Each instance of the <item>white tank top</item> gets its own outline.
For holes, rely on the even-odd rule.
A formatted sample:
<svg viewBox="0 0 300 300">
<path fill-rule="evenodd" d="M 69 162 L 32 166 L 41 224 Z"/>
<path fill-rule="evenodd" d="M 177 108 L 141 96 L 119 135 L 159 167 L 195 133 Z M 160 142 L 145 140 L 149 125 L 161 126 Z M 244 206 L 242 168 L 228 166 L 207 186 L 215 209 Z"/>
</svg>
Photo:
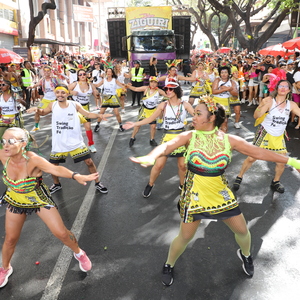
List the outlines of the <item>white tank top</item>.
<svg viewBox="0 0 300 300">
<path fill-rule="evenodd" d="M 59 107 L 59 102 L 54 102 L 52 108 L 52 152 L 56 153 L 65 152 L 69 152 L 78 148 L 85 146 L 82 135 L 80 121 L 78 114 L 77 115 L 76 103 L 72 101 L 67 101 L 69 107 L 63 108 Z"/>
<path fill-rule="evenodd" d="M 50 81 L 46 80 L 45 79 L 44 95 L 44 97 L 43 98 L 47 100 L 55 100 L 56 98 L 54 91 L 54 90 L 51 86 L 50 82 L 51 80 Z"/>
<path fill-rule="evenodd" d="M 4 99 L 2 94 L 0 97 L 0 103 L 1 111 L 2 115 L 13 115 L 18 113 L 18 111 L 16 105 L 16 100 L 11 96 L 6 102 Z"/>
<path fill-rule="evenodd" d="M 157 89 L 153 94 L 150 95 L 150 88 L 148 88 L 146 92 L 146 93 L 142 99 L 143 103 L 144 106 L 149 109 L 153 109 L 153 108 L 157 107 L 157 106 L 159 102 L 159 97 L 160 95 Z"/>
<path fill-rule="evenodd" d="M 122 71 L 120 74 L 120 76 L 119 74 L 117 79 L 119 82 L 124 84 L 125 80 L 124 72 Z"/>
<path fill-rule="evenodd" d="M 119 88 L 117 84 L 116 83 L 116 79 L 114 78 L 113 77 L 111 81 L 107 81 L 106 77 L 105 79 L 104 77 L 103 90 L 103 94 L 106 95 L 116 95 L 116 89 L 118 89 Z"/>
<path fill-rule="evenodd" d="M 286 105 L 283 109 L 276 107 L 276 103 L 275 99 L 273 99 L 273 103 L 271 108 L 270 108 L 269 112 L 262 123 L 262 125 L 269 134 L 273 136 L 281 136 L 284 132 L 286 128 L 288 121 L 290 113 L 290 101 L 286 101 Z"/>
<path fill-rule="evenodd" d="M 214 96 L 222 98 L 229 98 L 231 95 L 229 91 L 224 91 L 224 92 L 214 95 Z M 219 87 L 221 86 L 230 87 L 232 86 L 231 81 L 232 80 L 227 80 L 229 81 L 225 82 L 220 79 L 218 86 Z"/>
<path fill-rule="evenodd" d="M 93 90 L 91 84 L 87 84 L 90 86 L 89 87 L 88 91 L 84 92 L 81 91 L 79 83 L 77 82 L 75 87 L 74 90 L 75 91 L 79 92 L 78 93 L 76 96 L 72 96 L 73 100 L 77 101 L 78 102 L 82 105 L 86 105 L 90 102 L 90 98 L 92 94 Z"/>
<path fill-rule="evenodd" d="M 168 101 L 165 109 L 163 121 L 163 128 L 167 130 L 169 130 L 180 129 L 184 127 L 184 122 L 186 118 L 186 111 L 182 100 L 179 106 L 173 106 L 171 107 Z"/>
</svg>

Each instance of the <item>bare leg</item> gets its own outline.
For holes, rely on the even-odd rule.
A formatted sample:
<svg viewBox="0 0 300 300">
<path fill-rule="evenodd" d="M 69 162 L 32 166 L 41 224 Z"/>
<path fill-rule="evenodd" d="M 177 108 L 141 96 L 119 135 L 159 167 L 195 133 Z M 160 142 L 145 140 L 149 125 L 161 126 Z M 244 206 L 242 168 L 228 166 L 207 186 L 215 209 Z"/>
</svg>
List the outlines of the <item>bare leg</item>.
<svg viewBox="0 0 300 300">
<path fill-rule="evenodd" d="M 121 117 L 119 112 L 119 108 L 114 108 L 113 110 L 117 120 L 119 124 L 122 123 Z"/>
<path fill-rule="evenodd" d="M 274 181 L 280 181 L 281 176 L 283 173 L 285 169 L 285 164 L 280 163 L 276 163 L 275 172 Z"/>
<path fill-rule="evenodd" d="M 232 108 L 234 108 L 235 118 L 235 123 L 238 123 L 240 120 L 240 112 L 241 108 L 240 105 L 236 105 Z"/>
<path fill-rule="evenodd" d="M 10 266 L 10 262 L 13 254 L 15 250 L 16 245 L 19 239 L 23 225 L 26 219 L 26 215 L 24 214 L 17 214 L 13 213 L 8 210 L 6 210 L 5 223 L 5 238 L 2 249 L 2 267 L 7 270 Z"/>
<path fill-rule="evenodd" d="M 136 126 L 135 128 L 134 126 L 133 132 L 131 138 L 135 138 L 136 134 L 137 134 L 140 128 L 140 126 Z"/>
<path fill-rule="evenodd" d="M 80 251 L 77 241 L 73 233 L 66 228 L 58 211 L 56 208 L 50 208 L 49 210 L 41 207 L 40 212 L 36 213 L 43 221 L 47 226 L 53 234 L 53 235 L 59 239 L 75 253 L 79 253 Z"/>
<path fill-rule="evenodd" d="M 93 174 L 91 173 L 96 173 L 97 171 L 96 167 L 92 159 L 90 158 L 87 159 L 83 161 L 86 163 L 86 164 L 88 168 L 90 173 Z M 95 181 L 97 184 L 99 181 L 98 177 Z"/>
<path fill-rule="evenodd" d="M 155 138 L 156 128 L 156 124 L 150 124 L 150 138 L 151 140 Z"/>
<path fill-rule="evenodd" d="M 184 183 L 185 175 L 186 171 L 185 158 L 183 157 L 178 157 L 177 163 L 178 167 L 178 173 L 180 180 L 180 185 L 183 185 Z"/>
<path fill-rule="evenodd" d="M 154 183 L 160 174 L 166 163 L 167 159 L 167 157 L 165 156 L 161 157 L 159 157 L 156 161 L 154 165 L 151 170 L 149 182 L 150 186 L 153 186 L 154 184 Z"/>
<path fill-rule="evenodd" d="M 52 174 L 52 176 L 54 184 L 59 184 L 60 182 L 59 181 L 59 177 L 55 175 Z M 52 164 L 57 166 L 60 164 L 58 163 L 54 163 Z"/>
<path fill-rule="evenodd" d="M 253 158 L 248 156 L 244 162 L 240 171 L 238 175 L 238 177 L 242 178 L 244 174 L 252 165 L 252 164 L 257 160 Z"/>
</svg>

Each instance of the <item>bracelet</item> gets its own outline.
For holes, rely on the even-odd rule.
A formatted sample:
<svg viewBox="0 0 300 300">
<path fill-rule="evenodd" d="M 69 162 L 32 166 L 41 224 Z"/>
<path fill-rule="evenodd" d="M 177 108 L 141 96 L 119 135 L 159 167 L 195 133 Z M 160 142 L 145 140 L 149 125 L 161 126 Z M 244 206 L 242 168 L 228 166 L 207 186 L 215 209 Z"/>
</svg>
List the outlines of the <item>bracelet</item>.
<svg viewBox="0 0 300 300">
<path fill-rule="evenodd" d="M 73 172 L 72 177 L 70 177 L 74 180 L 75 180 L 74 176 L 80 173 L 76 172 Z"/>
</svg>

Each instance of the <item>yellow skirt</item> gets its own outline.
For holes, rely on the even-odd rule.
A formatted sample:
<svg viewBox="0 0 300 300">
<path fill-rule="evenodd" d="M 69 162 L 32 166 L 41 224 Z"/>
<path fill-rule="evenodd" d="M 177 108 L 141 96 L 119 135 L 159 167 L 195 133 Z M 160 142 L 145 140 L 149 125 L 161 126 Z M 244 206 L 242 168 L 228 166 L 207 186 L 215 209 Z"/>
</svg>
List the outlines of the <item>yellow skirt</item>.
<svg viewBox="0 0 300 300">
<path fill-rule="evenodd" d="M 169 130 L 170 133 L 169 134 L 167 130 L 165 134 L 164 134 L 160 143 L 161 144 L 165 143 L 173 139 L 179 134 L 183 132 L 183 130 Z M 186 147 L 184 146 L 180 146 L 180 147 L 176 149 L 171 153 L 167 156 L 170 157 L 183 157 L 186 151 Z"/>
<path fill-rule="evenodd" d="M 117 95 L 110 95 L 112 96 L 107 95 L 103 95 L 102 104 L 101 108 L 102 107 L 107 107 L 116 108 L 120 107 L 120 103 L 119 98 Z"/>
<path fill-rule="evenodd" d="M 213 100 L 217 103 L 222 104 L 220 105 L 224 106 L 226 115 L 229 116 L 231 114 L 230 109 L 229 98 L 223 98 L 215 96 L 213 96 Z"/>
<path fill-rule="evenodd" d="M 238 207 L 238 204 L 233 193 L 228 186 L 227 180 L 224 175 L 214 177 L 198 175 L 190 171 L 187 171 L 184 187 L 179 202 L 181 219 L 182 218 L 185 223 L 190 223 L 194 221 L 193 215 L 197 214 L 206 213 L 214 215 L 220 214 Z M 218 219 L 217 215 L 215 219 Z"/>
<path fill-rule="evenodd" d="M 276 152 L 276 153 L 285 154 L 287 153 L 286 145 L 284 137 L 284 134 L 283 134 L 279 136 L 273 136 L 268 133 L 267 132 L 262 125 L 260 125 L 257 130 L 254 137 L 253 144 L 261 148 L 262 148 Z"/>
<path fill-rule="evenodd" d="M 138 119 L 139 121 L 149 117 L 156 111 L 156 108 L 151 109 L 147 109 L 145 106 L 141 106 L 141 107 L 139 111 Z M 151 124 L 155 124 L 156 122 L 156 120 L 150 123 Z"/>
</svg>

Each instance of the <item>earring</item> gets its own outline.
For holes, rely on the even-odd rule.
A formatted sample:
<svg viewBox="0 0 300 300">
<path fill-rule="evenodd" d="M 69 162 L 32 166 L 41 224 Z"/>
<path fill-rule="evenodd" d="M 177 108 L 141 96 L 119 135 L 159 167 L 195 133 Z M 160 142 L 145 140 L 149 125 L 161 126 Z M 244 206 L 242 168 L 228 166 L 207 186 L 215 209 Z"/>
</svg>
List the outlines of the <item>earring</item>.
<svg viewBox="0 0 300 300">
<path fill-rule="evenodd" d="M 26 159 L 28 159 L 28 156 L 26 155 L 26 151 L 25 147 L 23 147 L 21 148 L 22 152 L 22 156 Z"/>
</svg>

